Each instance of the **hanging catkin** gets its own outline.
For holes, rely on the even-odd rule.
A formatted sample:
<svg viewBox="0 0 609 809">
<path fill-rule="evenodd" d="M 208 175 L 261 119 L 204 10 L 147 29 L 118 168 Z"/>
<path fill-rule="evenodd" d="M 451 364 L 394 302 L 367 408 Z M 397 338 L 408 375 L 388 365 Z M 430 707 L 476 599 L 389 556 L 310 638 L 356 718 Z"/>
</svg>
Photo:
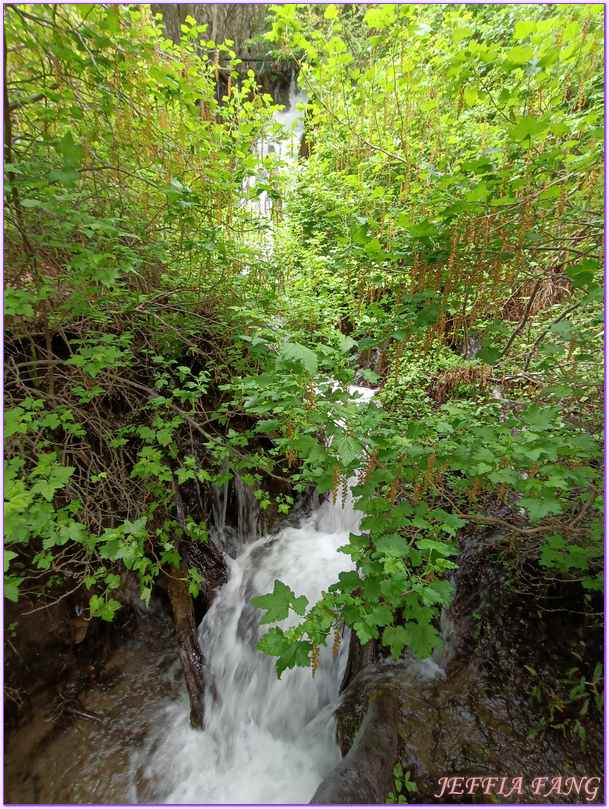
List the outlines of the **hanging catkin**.
<svg viewBox="0 0 609 809">
<path fill-rule="evenodd" d="M 312 671 L 312 677 L 314 678 L 319 666 L 319 659 L 320 649 L 319 645 L 313 645 L 311 665 Z"/>
<path fill-rule="evenodd" d="M 338 655 L 341 639 L 339 627 L 335 627 L 334 631 L 333 654 L 333 659 L 336 660 Z"/>
<path fill-rule="evenodd" d="M 342 479 L 342 496 L 341 507 L 343 510 L 346 504 L 349 491 L 348 480 L 346 473 Z"/>
<path fill-rule="evenodd" d="M 332 496 L 333 505 L 336 504 L 341 478 L 339 467 L 336 463 L 333 470 Z"/>
</svg>

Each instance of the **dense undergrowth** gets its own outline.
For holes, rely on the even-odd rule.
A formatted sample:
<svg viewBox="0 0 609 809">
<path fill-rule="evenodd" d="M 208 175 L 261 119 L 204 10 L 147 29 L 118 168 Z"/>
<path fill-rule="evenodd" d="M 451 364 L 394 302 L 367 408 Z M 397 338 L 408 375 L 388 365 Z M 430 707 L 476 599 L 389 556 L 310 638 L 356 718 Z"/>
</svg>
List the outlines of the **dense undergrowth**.
<svg viewBox="0 0 609 809">
<path fill-rule="evenodd" d="M 312 486 L 338 500 L 352 487 L 364 520 L 343 550 L 356 564 L 313 606 L 277 581 L 274 593 L 257 599 L 269 623 L 295 612 L 304 619 L 290 630 L 269 629 L 259 648 L 278 657 L 278 669 L 315 663 L 321 645 L 346 622 L 363 642 L 378 637 L 396 658 L 407 645 L 424 658 L 439 644 L 435 618 L 452 595 L 446 572 L 455 566 L 457 531 L 471 523 L 499 533 L 503 563 L 539 597 L 540 609 L 555 582 L 576 582 L 579 609 L 594 624 L 602 570 L 602 14 L 596 6 L 281 6 L 273 9 L 269 38 L 278 58 L 292 63 L 309 95 L 305 154 L 287 186 L 275 154 L 259 159 L 256 141 L 274 136 L 273 104 L 224 44 L 210 64 L 205 32 L 188 20 L 180 46 L 165 40 L 144 6 L 58 5 L 7 6 L 5 23 L 6 315 L 5 358 L 5 597 L 40 600 L 41 606 L 84 587 L 90 594 L 90 615 L 113 619 L 122 569 L 136 572 L 145 602 L 160 572 L 175 573 L 187 543 L 208 541 L 211 487 L 237 477 L 253 488 L 262 507 L 287 513 L 294 494 Z M 274 252 L 268 252 L 268 225 L 246 202 L 264 190 L 273 202 Z M 354 380 L 380 387 L 376 403 L 355 402 L 347 391 Z M 229 70 L 228 93 L 218 100 L 219 72 Z M 196 594 L 201 576 L 191 567 L 188 587 Z"/>
</svg>

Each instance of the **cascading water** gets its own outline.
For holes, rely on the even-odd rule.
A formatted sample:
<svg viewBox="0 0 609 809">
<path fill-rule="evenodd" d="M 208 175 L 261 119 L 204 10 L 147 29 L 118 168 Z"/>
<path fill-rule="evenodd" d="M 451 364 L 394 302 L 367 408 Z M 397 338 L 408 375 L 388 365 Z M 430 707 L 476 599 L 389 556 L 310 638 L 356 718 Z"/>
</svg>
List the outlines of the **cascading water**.
<svg viewBox="0 0 609 809">
<path fill-rule="evenodd" d="M 173 649 L 166 635 L 158 637 L 158 650 L 153 648 L 145 674 L 129 674 L 110 734 L 92 724 L 90 747 L 83 752 L 77 734 L 68 733 L 60 748 L 68 769 L 59 773 L 69 781 L 69 790 L 51 780 L 44 794 L 65 796 L 67 802 L 122 802 L 222 804 L 233 803 L 307 803 L 324 777 L 341 759 L 335 738 L 336 722 L 333 714 L 348 653 L 348 637 L 344 637 L 335 661 L 330 648 L 322 648 L 315 679 L 310 668 L 287 669 L 278 680 L 274 659 L 256 649 L 256 643 L 269 626 L 258 625 L 264 612 L 250 603 L 253 598 L 272 592 L 276 578 L 313 604 L 341 573 L 352 568 L 351 559 L 336 550 L 349 542 L 349 532 L 357 530 L 360 517 L 349 495 L 344 505 L 325 502 L 303 518 L 298 527 L 285 527 L 274 535 L 258 538 L 252 491 L 240 481 L 235 481 L 232 496 L 228 485 L 215 490 L 213 537 L 224 551 L 231 578 L 217 594 L 198 631 L 207 663 L 204 730 L 190 729 L 190 707 L 185 690 L 177 701 L 174 688 L 179 676 L 179 662 L 170 663 Z M 267 153 L 272 149 L 284 159 L 295 156 L 304 128 L 299 103 L 307 98 L 292 80 L 287 110 L 277 112 L 275 118 L 291 132 L 289 139 L 273 144 L 267 141 L 259 147 Z M 146 701 L 141 695 L 153 677 L 159 681 L 159 689 Z M 234 506 L 237 529 L 231 536 L 227 528 L 227 511 Z M 93 710 L 106 708 L 104 689 L 100 689 Z M 352 388 L 359 398 L 372 396 L 372 390 Z M 133 723 L 141 742 L 133 742 L 129 723 Z M 263 220 L 267 193 L 262 194 L 260 215 Z M 81 779 L 76 771 L 84 757 Z M 112 756 L 124 756 L 116 766 Z M 38 766 L 43 769 L 47 761 L 42 757 Z M 128 758 L 127 773 L 123 762 Z"/>
<path fill-rule="evenodd" d="M 257 154 L 261 162 L 273 154 L 273 165 L 261 171 L 247 180 L 244 190 L 254 191 L 256 195 L 247 199 L 246 204 L 261 229 L 263 254 L 269 256 L 273 250 L 273 224 L 271 214 L 273 202 L 264 185 L 271 174 L 281 171 L 282 165 L 293 163 L 298 155 L 299 148 L 304 132 L 303 106 L 308 102 L 308 93 L 298 88 L 295 73 L 289 86 L 288 102 L 284 109 L 275 111 L 273 117 L 276 123 L 280 125 L 283 132 L 283 137 L 275 139 L 270 131 L 264 134 L 257 144 Z M 243 272 L 248 273 L 249 268 Z"/>
<path fill-rule="evenodd" d="M 219 592 L 199 628 L 199 638 L 207 663 L 204 730 L 192 730 L 189 725 L 189 706 L 186 699 L 166 707 L 155 730 L 144 749 L 132 755 L 133 799 L 183 803 L 308 803 L 321 779 L 341 760 L 335 737 L 336 722 L 332 714 L 348 653 L 348 643 L 342 643 L 335 661 L 329 648 L 322 649 L 315 678 L 309 668 L 286 670 L 278 680 L 274 660 L 256 649 L 256 643 L 268 627 L 258 625 L 263 612 L 250 603 L 253 598 L 271 592 L 277 579 L 313 604 L 342 571 L 352 568 L 351 560 L 336 550 L 349 542 L 349 532 L 357 530 L 360 518 L 350 495 L 343 506 L 326 502 L 296 527 L 286 527 L 277 534 L 255 540 L 254 506 L 235 480 L 238 505 L 238 540 L 241 551 L 229 560 L 230 580 Z M 285 159 L 293 158 L 305 128 L 299 103 L 307 100 L 292 78 L 287 108 L 274 116 L 290 134 L 286 141 L 263 140 L 258 147 L 261 159 L 272 152 Z M 217 489 L 214 507 L 216 533 L 224 550 L 231 552 L 226 543 L 226 517 L 229 488 Z M 258 218 L 270 224 L 267 193 L 263 190 L 256 205 Z M 355 387 L 351 393 L 369 398 L 373 392 Z M 136 784 L 146 784 L 146 795 L 139 794 Z"/>
<path fill-rule="evenodd" d="M 233 558 L 239 554 L 244 544 L 256 540 L 260 533 L 258 523 L 258 505 L 253 488 L 242 481 L 239 477 L 235 476 L 230 483 L 225 483 L 222 487 L 212 486 L 212 506 L 213 522 L 210 533 L 211 538 L 216 547 Z M 227 519 L 229 508 L 232 514 L 234 525 L 229 525 Z"/>
<path fill-rule="evenodd" d="M 335 721 L 332 714 L 346 660 L 348 645 L 344 640 L 335 661 L 329 648 L 323 649 L 315 679 L 309 669 L 296 668 L 283 673 L 281 680 L 277 679 L 274 660 L 254 648 L 265 627 L 258 627 L 262 611 L 251 604 L 252 598 L 272 591 L 276 578 L 313 604 L 342 571 L 350 568 L 350 559 L 336 550 L 348 542 L 349 531 L 356 531 L 360 517 L 349 496 L 344 506 L 326 502 L 296 528 L 285 528 L 273 537 L 264 537 L 247 546 L 237 558 L 230 561 L 231 579 L 218 594 L 198 631 L 208 665 L 204 731 L 190 730 L 188 701 L 168 706 L 160 719 L 154 739 L 133 759 L 133 774 L 138 781 L 153 785 L 154 799 L 170 803 L 308 803 L 323 776 L 341 760 L 335 740 Z"/>
<path fill-rule="evenodd" d="M 299 145 L 304 133 L 304 122 L 302 106 L 307 104 L 308 96 L 306 92 L 298 88 L 296 78 L 293 74 L 288 93 L 288 104 L 282 109 L 274 112 L 273 118 L 282 127 L 284 138 L 274 140 L 271 135 L 263 136 L 257 145 L 258 157 L 262 160 L 270 154 L 276 155 L 278 160 L 293 162 L 297 156 Z M 266 191 L 262 191 L 259 197 L 259 210 L 268 217 L 271 203 Z M 251 178 L 250 187 L 255 187 L 256 178 Z"/>
</svg>

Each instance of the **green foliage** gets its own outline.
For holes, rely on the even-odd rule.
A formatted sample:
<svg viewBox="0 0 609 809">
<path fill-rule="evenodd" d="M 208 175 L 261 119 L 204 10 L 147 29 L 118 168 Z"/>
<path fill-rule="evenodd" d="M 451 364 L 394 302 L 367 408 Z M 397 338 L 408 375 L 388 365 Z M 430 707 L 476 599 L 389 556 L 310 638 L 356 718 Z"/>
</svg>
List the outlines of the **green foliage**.
<svg viewBox="0 0 609 809">
<path fill-rule="evenodd" d="M 560 730 L 578 740 L 584 752 L 586 744 L 586 731 L 582 722 L 588 711 L 591 703 L 601 715 L 604 709 L 603 666 L 598 662 L 589 682 L 577 667 L 570 669 L 565 678 L 555 679 L 552 683 L 546 670 L 540 676 L 533 668 L 526 666 L 532 677 L 527 686 L 530 708 L 542 713 L 539 723 L 528 733 L 532 738 L 545 733 L 549 729 Z"/>
<path fill-rule="evenodd" d="M 394 777 L 394 791 L 390 791 L 386 802 L 389 804 L 404 803 L 408 802 L 406 793 L 413 793 L 418 792 L 418 786 L 414 782 L 410 780 L 410 771 L 404 771 L 400 762 L 395 765 L 393 773 Z"/>
<path fill-rule="evenodd" d="M 265 637 L 259 648 L 283 657 L 293 644 L 306 638 L 313 648 L 323 642 L 341 619 L 354 630 L 362 643 L 378 637 L 396 659 L 407 645 L 422 659 L 440 644 L 434 622 L 440 607 L 449 603 L 452 586 L 442 577 L 456 564 L 450 558 L 458 551 L 451 540 L 468 521 L 494 522 L 483 514 L 487 495 L 499 492 L 516 509 L 526 509 L 530 528 L 513 527 L 516 534 L 547 537 L 548 549 L 542 549 L 542 564 L 551 564 L 568 578 L 578 577 L 587 587 L 594 587 L 601 572 L 602 545 L 599 532 L 573 531 L 572 519 L 589 501 L 591 491 L 600 492 L 600 477 L 593 465 L 601 452 L 595 440 L 564 422 L 558 406 L 531 404 L 510 415 L 503 412 L 499 403 L 455 399 L 437 409 L 430 406 L 415 419 L 415 406 L 386 410 L 376 402 L 354 402 L 332 379 L 352 380 L 354 370 L 341 369 L 341 351 L 330 352 L 325 341 L 314 344 L 326 367 L 332 358 L 335 366 L 327 377 L 317 374 L 315 398 L 311 396 L 310 383 L 297 366 L 284 366 L 273 349 L 261 351 L 255 337 L 251 342 L 262 368 L 259 377 L 234 382 L 252 412 L 265 416 L 259 428 L 276 430 L 276 454 L 299 455 L 299 471 L 292 475 L 298 486 L 314 480 L 320 493 L 336 485 L 336 470 L 346 477 L 363 474 L 366 481 L 351 487 L 362 515 L 361 532 L 339 550 L 350 556 L 358 572 L 342 575 L 297 627 Z M 283 596 L 277 591 L 253 602 L 270 610 L 263 622 L 286 619 L 292 593 L 287 587 Z M 566 515 L 571 539 L 565 544 L 566 563 L 554 564 L 549 552 L 557 546 L 551 530 L 556 515 Z M 437 368 L 460 368 L 463 362 L 455 360 Z M 297 660 L 293 653 L 281 663 L 282 668 Z M 319 441 L 320 429 L 325 436 L 324 444 Z M 251 389 L 262 393 L 251 397 Z"/>
<path fill-rule="evenodd" d="M 233 86 L 227 97 L 218 99 L 214 67 L 198 48 L 202 30 L 191 19 L 178 46 L 165 39 L 146 7 L 64 5 L 12 8 L 6 14 L 8 118 L 6 141 L 5 235 L 11 258 L 5 293 L 8 374 L 5 423 L 7 445 L 6 498 L 7 555 L 6 596 L 16 601 L 20 590 L 43 597 L 76 577 L 91 590 L 90 613 L 110 621 L 120 605 L 110 595 L 119 585 L 117 571 L 126 568 L 138 575 L 146 603 L 159 571 L 179 564 L 181 542 L 207 541 L 207 529 L 191 516 L 177 518 L 175 488 L 219 482 L 235 473 L 220 469 L 228 455 L 243 474 L 259 465 L 259 459 L 239 451 L 244 439 L 233 430 L 208 432 L 192 422 L 206 419 L 207 398 L 230 373 L 233 332 L 243 331 L 244 323 L 223 310 L 218 321 L 209 323 L 209 305 L 240 303 L 253 284 L 240 270 L 261 257 L 263 240 L 251 241 L 251 229 L 264 229 L 242 202 L 261 166 L 253 148 L 262 132 L 274 132 L 272 98 L 257 93 L 254 74 L 237 77 L 238 60 L 228 45 L 218 45 L 228 60 Z M 267 193 L 278 195 L 273 158 L 265 159 Z M 194 457 L 192 429 L 203 432 L 205 462 Z M 195 595 L 201 576 L 191 569 L 188 588 Z M 210 362 L 201 346 L 219 346 Z M 182 452 L 186 430 L 191 430 L 190 452 Z"/>
<path fill-rule="evenodd" d="M 560 578 L 579 581 L 589 591 L 599 587 L 602 568 L 600 422 L 587 401 L 600 403 L 602 318 L 600 312 L 602 194 L 600 180 L 602 99 L 598 53 L 602 24 L 595 7 L 527 9 L 527 20 L 514 8 L 373 6 L 360 19 L 329 5 L 322 16 L 295 5 L 272 8 L 275 19 L 267 38 L 290 50 L 301 65 L 300 83 L 309 90 L 309 158 L 296 172 L 298 183 L 288 202 L 289 221 L 277 229 L 277 248 L 287 257 L 285 331 L 289 344 L 308 345 L 319 361 L 315 392 L 264 350 L 259 355 L 262 375 L 246 380 L 248 390 L 266 391 L 246 400 L 277 433 L 278 452 L 299 456 L 296 483 L 314 481 L 319 491 L 338 488 L 338 480 L 360 473 L 353 491 L 363 515 L 361 530 L 344 548 L 358 568 L 326 592 L 297 628 L 273 634 L 273 654 L 306 637 L 315 648 L 342 619 L 363 642 L 378 636 L 396 658 L 406 645 L 425 657 L 438 642 L 433 619 L 451 596 L 444 575 L 451 568 L 456 532 L 470 522 L 504 531 L 507 545 Z M 358 351 L 378 354 L 378 373 L 366 370 L 364 377 L 382 382 L 381 404 L 354 406 L 330 378 L 345 386 L 354 374 L 327 351 L 337 343 L 328 333 L 346 328 Z M 488 504 L 499 499 L 512 515 L 508 522 L 488 514 Z M 475 362 L 463 359 L 471 335 L 481 342 Z M 580 218 L 585 209 L 592 227 L 581 229 Z"/>
<path fill-rule="evenodd" d="M 283 620 L 288 616 L 290 608 L 294 610 L 297 615 L 304 615 L 308 601 L 304 596 L 296 598 L 294 593 L 284 584 L 276 579 L 273 593 L 268 595 L 253 599 L 252 603 L 256 606 L 267 610 L 267 612 L 260 621 L 261 624 L 270 623 Z"/>
<path fill-rule="evenodd" d="M 273 7 L 268 41 L 300 65 L 299 83 L 308 90 L 306 158 L 283 184 L 276 153 L 258 158 L 259 138 L 280 138 L 272 103 L 225 43 L 231 87 L 222 98 L 215 69 L 198 47 L 203 31 L 190 19 L 177 46 L 164 38 L 145 6 L 66 5 L 6 8 L 8 114 L 5 193 L 7 268 L 6 290 L 6 596 L 47 592 L 54 581 L 78 578 L 91 592 L 91 614 L 112 621 L 121 570 L 134 571 L 147 604 L 157 575 L 179 567 L 185 543 L 206 541 L 205 508 L 187 510 L 236 475 L 252 488 L 261 509 L 288 514 L 293 496 L 270 492 L 269 478 L 338 498 L 350 485 L 363 521 L 342 549 L 355 569 L 341 574 L 314 605 L 277 581 L 273 592 L 255 599 L 265 623 L 301 621 L 269 628 L 258 647 L 278 658 L 278 671 L 309 663 L 331 632 L 346 623 L 363 643 L 378 638 L 396 660 L 407 646 L 423 659 L 438 647 L 437 617 L 450 600 L 459 529 L 476 524 L 502 532 L 504 548 L 552 577 L 581 583 L 591 600 L 602 578 L 602 426 L 599 419 L 602 376 L 602 21 L 598 6 L 534 6 L 288 5 Z M 268 250 L 270 225 L 248 205 L 264 192 L 272 202 L 274 252 Z M 352 400 L 347 387 L 360 378 L 381 388 L 375 402 Z M 198 594 L 201 575 L 188 569 L 189 593 Z"/>
</svg>

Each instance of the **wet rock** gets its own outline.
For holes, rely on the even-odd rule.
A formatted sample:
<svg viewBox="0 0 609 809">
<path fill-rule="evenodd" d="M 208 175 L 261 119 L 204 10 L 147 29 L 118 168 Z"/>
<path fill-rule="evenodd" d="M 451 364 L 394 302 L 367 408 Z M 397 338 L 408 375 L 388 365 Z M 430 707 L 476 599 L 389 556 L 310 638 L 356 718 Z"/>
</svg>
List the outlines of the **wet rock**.
<svg viewBox="0 0 609 809">
<path fill-rule="evenodd" d="M 377 691 L 372 695 L 366 715 L 351 749 L 336 768 L 329 773 L 319 786 L 310 802 L 312 804 L 372 804 L 385 803 L 393 778 L 393 770 L 397 749 L 398 699 L 391 691 Z"/>
<path fill-rule="evenodd" d="M 554 777 L 598 778 L 603 771 L 602 720 L 592 703 L 586 715 L 578 718 L 585 732 L 585 747 L 578 736 L 571 705 L 556 713 L 558 725 L 566 719 L 564 727 L 551 728 L 547 720 L 542 733 L 537 729 L 545 709 L 530 699 L 535 682 L 530 671 L 543 672 L 548 684 L 563 676 L 585 650 L 578 618 L 564 613 L 540 612 L 538 600 L 508 586 L 505 565 L 493 564 L 490 550 L 501 538 L 486 531 L 463 537 L 459 569 L 454 577 L 455 593 L 452 606 L 442 615 L 441 626 L 444 648 L 421 662 L 409 651 L 397 663 L 380 658 L 364 664 L 364 650 L 353 641 L 346 677 L 348 683 L 336 714 L 339 746 L 347 761 L 359 738 L 357 731 L 366 713 L 368 699 L 377 688 L 395 697 L 399 706 L 398 735 L 396 759 L 417 786 L 416 803 L 575 803 L 578 796 L 536 793 L 535 779 L 550 775 Z M 444 778 L 479 778 L 470 794 L 440 795 Z M 325 780 L 342 789 L 339 768 Z M 345 793 L 346 802 L 361 803 L 355 794 Z M 591 648 L 587 652 L 597 660 L 601 649 Z M 498 781 L 481 783 L 480 779 L 497 777 Z M 594 801 L 600 802 L 600 790 Z"/>
</svg>

